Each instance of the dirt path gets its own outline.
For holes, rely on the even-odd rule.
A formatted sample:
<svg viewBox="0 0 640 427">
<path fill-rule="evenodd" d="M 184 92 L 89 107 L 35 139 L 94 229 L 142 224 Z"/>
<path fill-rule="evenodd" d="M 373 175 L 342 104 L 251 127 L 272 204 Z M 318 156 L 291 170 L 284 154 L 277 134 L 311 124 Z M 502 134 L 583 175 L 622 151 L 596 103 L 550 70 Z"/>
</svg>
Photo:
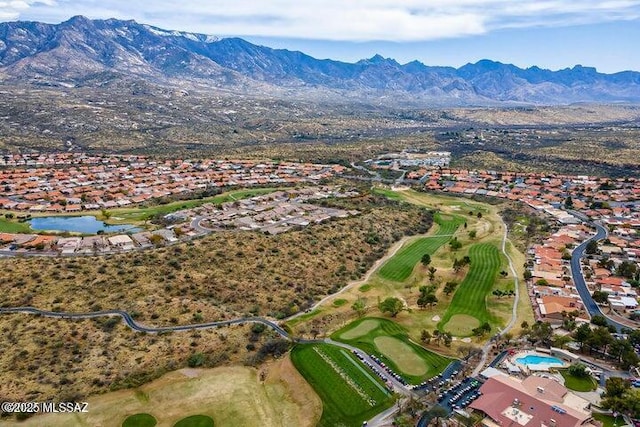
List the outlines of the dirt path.
<svg viewBox="0 0 640 427">
<path fill-rule="evenodd" d="M 350 282 L 344 287 L 337 292 L 327 296 L 315 304 L 306 311 L 297 313 L 281 321 L 285 323 L 318 308 L 326 302 L 331 300 L 353 288 L 364 284 L 368 282 L 373 274 L 378 270 L 381 265 L 396 254 L 404 245 L 406 243 L 414 239 L 426 237 L 432 237 L 428 235 L 419 235 L 415 236 L 405 236 L 393 245 L 391 246 L 386 255 L 376 261 L 372 267 L 367 272 L 364 277 L 358 280 Z"/>
</svg>

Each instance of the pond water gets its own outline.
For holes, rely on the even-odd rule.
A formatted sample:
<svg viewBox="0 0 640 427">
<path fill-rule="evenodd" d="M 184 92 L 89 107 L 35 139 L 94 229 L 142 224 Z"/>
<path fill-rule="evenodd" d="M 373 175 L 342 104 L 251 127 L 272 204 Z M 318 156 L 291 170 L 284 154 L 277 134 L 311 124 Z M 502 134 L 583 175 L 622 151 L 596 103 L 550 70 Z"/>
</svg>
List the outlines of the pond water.
<svg viewBox="0 0 640 427">
<path fill-rule="evenodd" d="M 141 230 L 130 224 L 112 225 L 108 225 L 101 221 L 99 221 L 93 216 L 75 216 L 71 217 L 57 216 L 51 217 L 40 217 L 34 218 L 29 221 L 31 229 L 39 231 L 50 231 L 73 232 L 89 234 L 94 234 L 102 230 L 106 233 L 119 232 L 136 232 Z"/>
</svg>

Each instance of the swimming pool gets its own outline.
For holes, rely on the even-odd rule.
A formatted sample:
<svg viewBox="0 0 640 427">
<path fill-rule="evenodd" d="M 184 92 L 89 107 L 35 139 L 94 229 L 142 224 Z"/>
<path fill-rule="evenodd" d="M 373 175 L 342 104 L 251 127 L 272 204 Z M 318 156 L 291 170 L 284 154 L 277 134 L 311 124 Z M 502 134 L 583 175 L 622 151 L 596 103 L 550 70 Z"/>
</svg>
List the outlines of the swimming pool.
<svg viewBox="0 0 640 427">
<path fill-rule="evenodd" d="M 523 357 L 516 359 L 516 362 L 529 366 L 530 365 L 549 365 L 564 366 L 564 362 L 558 358 L 546 356 L 542 356 L 530 354 Z"/>
</svg>

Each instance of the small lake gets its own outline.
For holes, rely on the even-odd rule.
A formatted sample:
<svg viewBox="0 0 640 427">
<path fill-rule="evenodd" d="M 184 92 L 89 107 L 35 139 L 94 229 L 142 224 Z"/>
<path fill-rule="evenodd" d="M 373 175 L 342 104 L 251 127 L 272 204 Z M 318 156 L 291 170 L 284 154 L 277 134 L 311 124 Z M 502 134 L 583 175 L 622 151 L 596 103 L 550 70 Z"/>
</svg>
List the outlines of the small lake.
<svg viewBox="0 0 640 427">
<path fill-rule="evenodd" d="M 107 233 L 119 232 L 123 232 L 127 231 L 134 232 L 141 230 L 130 224 L 112 225 L 108 225 L 101 221 L 99 221 L 93 216 L 76 216 L 72 217 L 58 216 L 50 217 L 39 217 L 29 220 L 31 229 L 39 231 L 51 231 L 72 232 L 88 234 L 95 234 L 100 231 Z"/>
</svg>

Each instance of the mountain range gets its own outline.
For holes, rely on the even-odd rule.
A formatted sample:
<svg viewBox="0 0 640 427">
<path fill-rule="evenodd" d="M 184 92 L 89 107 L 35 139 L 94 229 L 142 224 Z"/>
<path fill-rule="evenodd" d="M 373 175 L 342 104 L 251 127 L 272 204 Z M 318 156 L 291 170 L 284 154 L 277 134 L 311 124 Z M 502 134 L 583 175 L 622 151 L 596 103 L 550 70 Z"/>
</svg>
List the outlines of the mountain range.
<svg viewBox="0 0 640 427">
<path fill-rule="evenodd" d="M 314 58 L 301 52 L 259 46 L 239 38 L 221 38 L 193 33 L 165 30 L 131 21 L 117 20 L 93 20 L 77 16 L 57 25 L 24 21 L 0 23 L 0 83 L 75 87 L 79 86 L 106 85 L 123 78 L 144 80 L 160 84 L 184 87 L 210 88 L 259 95 L 367 101 L 377 103 L 420 105 L 479 105 L 566 104 L 578 102 L 640 102 L 640 72 L 630 71 L 608 74 L 599 73 L 595 68 L 580 66 L 554 71 L 533 67 L 523 69 L 513 65 L 486 60 L 456 68 L 426 65 L 417 61 L 402 64 L 379 55 L 353 63 Z"/>
</svg>

